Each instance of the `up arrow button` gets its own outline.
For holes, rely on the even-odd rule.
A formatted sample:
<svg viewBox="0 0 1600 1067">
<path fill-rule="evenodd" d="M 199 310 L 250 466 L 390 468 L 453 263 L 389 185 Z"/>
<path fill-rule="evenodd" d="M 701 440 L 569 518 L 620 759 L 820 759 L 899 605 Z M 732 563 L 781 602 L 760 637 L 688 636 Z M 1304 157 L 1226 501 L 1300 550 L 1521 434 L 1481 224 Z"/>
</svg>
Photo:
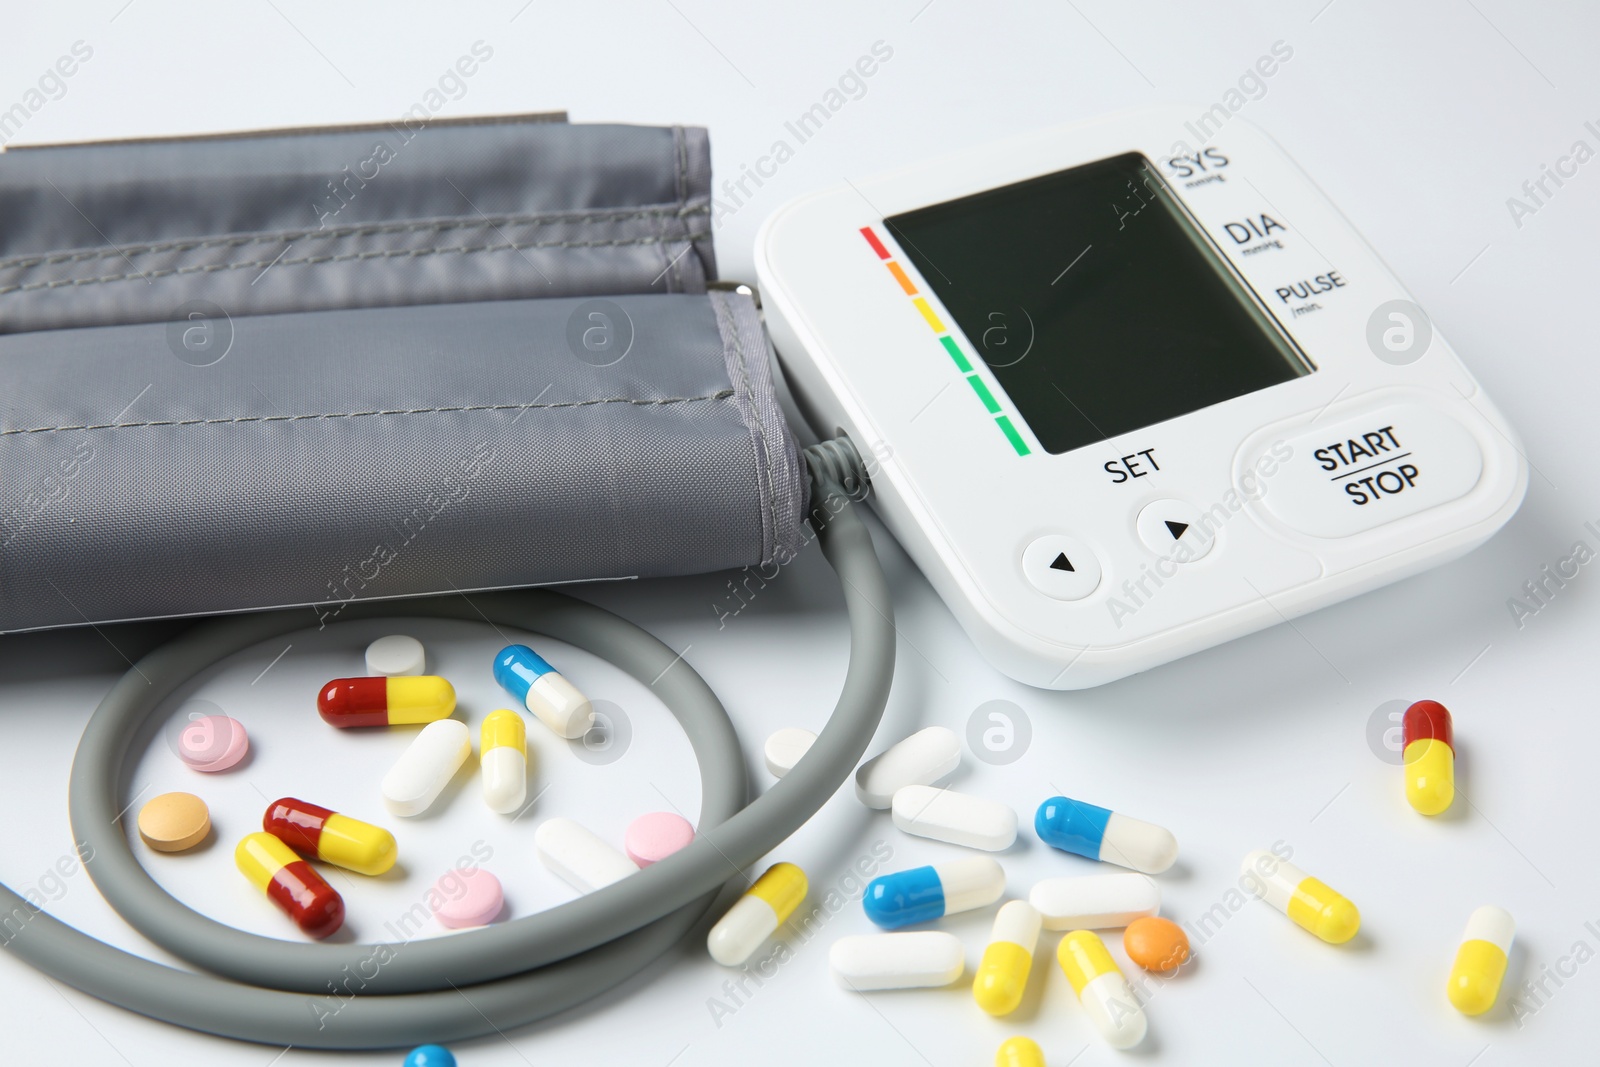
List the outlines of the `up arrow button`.
<svg viewBox="0 0 1600 1067">
<path fill-rule="evenodd" d="M 1100 583 L 1102 575 L 1101 567 L 1093 551 L 1082 540 L 1063 534 L 1046 534 L 1029 542 L 1022 553 L 1021 564 L 1024 575 L 1032 586 L 1040 592 L 1056 600 L 1071 601 L 1083 599 L 1093 593 Z"/>
</svg>

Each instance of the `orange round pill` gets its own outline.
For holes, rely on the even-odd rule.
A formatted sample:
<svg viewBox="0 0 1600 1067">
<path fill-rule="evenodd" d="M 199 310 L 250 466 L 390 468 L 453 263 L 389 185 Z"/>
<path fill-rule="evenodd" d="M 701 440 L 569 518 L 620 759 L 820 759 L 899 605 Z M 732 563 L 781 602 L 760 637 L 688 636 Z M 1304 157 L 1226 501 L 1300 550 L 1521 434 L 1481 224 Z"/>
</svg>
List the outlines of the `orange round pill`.
<svg viewBox="0 0 1600 1067">
<path fill-rule="evenodd" d="M 1147 970 L 1163 972 L 1175 969 L 1189 958 L 1189 941 L 1183 929 L 1168 919 L 1157 917 L 1145 917 L 1136 920 L 1126 927 L 1123 940 L 1125 950 L 1132 961 Z"/>
<path fill-rule="evenodd" d="M 181 852 L 199 845 L 209 834 L 211 827 L 208 809 L 201 799 L 189 793 L 176 792 L 159 795 L 150 801 L 141 809 L 137 822 L 141 837 L 150 848 L 163 852 Z"/>
</svg>

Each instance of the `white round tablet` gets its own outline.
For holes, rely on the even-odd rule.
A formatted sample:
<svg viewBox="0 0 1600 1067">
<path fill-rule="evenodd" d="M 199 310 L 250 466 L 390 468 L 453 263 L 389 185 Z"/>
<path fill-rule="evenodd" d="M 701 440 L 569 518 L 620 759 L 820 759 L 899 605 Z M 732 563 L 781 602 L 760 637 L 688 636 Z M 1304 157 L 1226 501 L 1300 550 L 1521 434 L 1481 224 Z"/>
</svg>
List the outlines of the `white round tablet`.
<svg viewBox="0 0 1600 1067">
<path fill-rule="evenodd" d="M 424 646 L 417 639 L 403 635 L 391 635 L 377 639 L 368 646 L 365 655 L 366 668 L 368 676 L 415 676 L 424 674 L 425 662 Z"/>
<path fill-rule="evenodd" d="M 806 730 L 798 728 L 782 728 L 768 737 L 764 746 L 765 763 L 770 773 L 777 778 L 782 778 L 803 758 L 816 739 L 816 735 Z"/>
</svg>

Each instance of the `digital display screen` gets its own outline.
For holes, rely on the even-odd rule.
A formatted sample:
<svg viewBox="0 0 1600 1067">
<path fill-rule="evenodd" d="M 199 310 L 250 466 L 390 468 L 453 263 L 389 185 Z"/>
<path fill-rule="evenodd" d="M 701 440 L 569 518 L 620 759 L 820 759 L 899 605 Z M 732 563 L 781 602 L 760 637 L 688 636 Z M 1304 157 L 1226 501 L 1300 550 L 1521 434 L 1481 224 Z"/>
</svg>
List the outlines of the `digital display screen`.
<svg viewBox="0 0 1600 1067">
<path fill-rule="evenodd" d="M 1163 421 L 1309 373 L 1314 369 L 1253 299 L 1143 155 L 1129 153 L 887 218 L 884 223 L 987 365 L 1046 451 L 1058 454 Z"/>
</svg>

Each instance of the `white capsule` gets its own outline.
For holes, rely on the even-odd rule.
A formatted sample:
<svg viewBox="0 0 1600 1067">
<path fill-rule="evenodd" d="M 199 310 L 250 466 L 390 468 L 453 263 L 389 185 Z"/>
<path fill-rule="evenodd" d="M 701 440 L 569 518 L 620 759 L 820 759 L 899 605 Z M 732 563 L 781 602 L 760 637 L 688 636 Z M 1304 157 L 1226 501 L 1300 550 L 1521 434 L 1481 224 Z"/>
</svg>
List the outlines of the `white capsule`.
<svg viewBox="0 0 1600 1067">
<path fill-rule="evenodd" d="M 843 988 L 857 992 L 946 986 L 958 980 L 964 971 L 963 943 L 951 933 L 940 931 L 916 931 L 843 937 L 831 946 L 829 954 L 830 968 L 835 979 Z"/>
<path fill-rule="evenodd" d="M 526 796 L 528 763 L 527 756 L 526 728 L 522 716 L 510 709 L 498 709 L 485 718 L 481 728 L 480 763 L 484 800 L 491 810 L 501 814 L 510 814 L 522 809 Z"/>
<path fill-rule="evenodd" d="M 935 726 L 926 728 L 902 740 L 859 767 L 856 776 L 857 797 L 869 807 L 880 810 L 890 808 L 896 791 L 908 785 L 934 785 L 955 771 L 960 761 L 961 739 L 949 728 Z"/>
<path fill-rule="evenodd" d="M 709 953 L 716 962 L 725 966 L 742 966 L 795 910 L 805 898 L 809 888 L 807 877 L 797 865 L 779 862 L 771 867 L 759 877 L 709 932 L 707 941 Z"/>
<path fill-rule="evenodd" d="M 998 851 L 1010 847 L 1016 839 L 1018 824 L 1016 812 L 1008 806 L 993 800 L 926 785 L 908 785 L 896 791 L 892 801 L 893 822 L 901 830 L 912 835 L 988 851 Z"/>
<path fill-rule="evenodd" d="M 774 777 L 782 779 L 804 757 L 816 739 L 815 733 L 798 728 L 785 728 L 777 731 L 767 738 L 764 747 L 764 757 L 767 768 Z"/>
<path fill-rule="evenodd" d="M 419 676 L 424 673 L 425 661 L 424 647 L 417 639 L 403 635 L 392 635 L 377 639 L 368 646 L 365 653 L 366 672 L 368 676 Z"/>
<path fill-rule="evenodd" d="M 1055 931 L 1108 929 L 1124 927 L 1139 918 L 1158 915 L 1160 907 L 1160 889 L 1152 879 L 1137 873 L 1109 874 L 1051 878 L 1035 883 L 1029 895 L 1029 902 L 1042 914 L 1044 929 Z"/>
<path fill-rule="evenodd" d="M 422 729 L 382 780 L 381 789 L 387 810 L 398 816 L 407 817 L 420 814 L 430 807 L 471 753 L 470 732 L 464 722 L 454 719 L 442 719 L 430 723 Z"/>
<path fill-rule="evenodd" d="M 580 824 L 570 819 L 557 817 L 544 820 L 534 833 L 534 845 L 544 865 L 581 893 L 589 893 L 637 872 L 638 868 L 627 856 Z"/>
</svg>

